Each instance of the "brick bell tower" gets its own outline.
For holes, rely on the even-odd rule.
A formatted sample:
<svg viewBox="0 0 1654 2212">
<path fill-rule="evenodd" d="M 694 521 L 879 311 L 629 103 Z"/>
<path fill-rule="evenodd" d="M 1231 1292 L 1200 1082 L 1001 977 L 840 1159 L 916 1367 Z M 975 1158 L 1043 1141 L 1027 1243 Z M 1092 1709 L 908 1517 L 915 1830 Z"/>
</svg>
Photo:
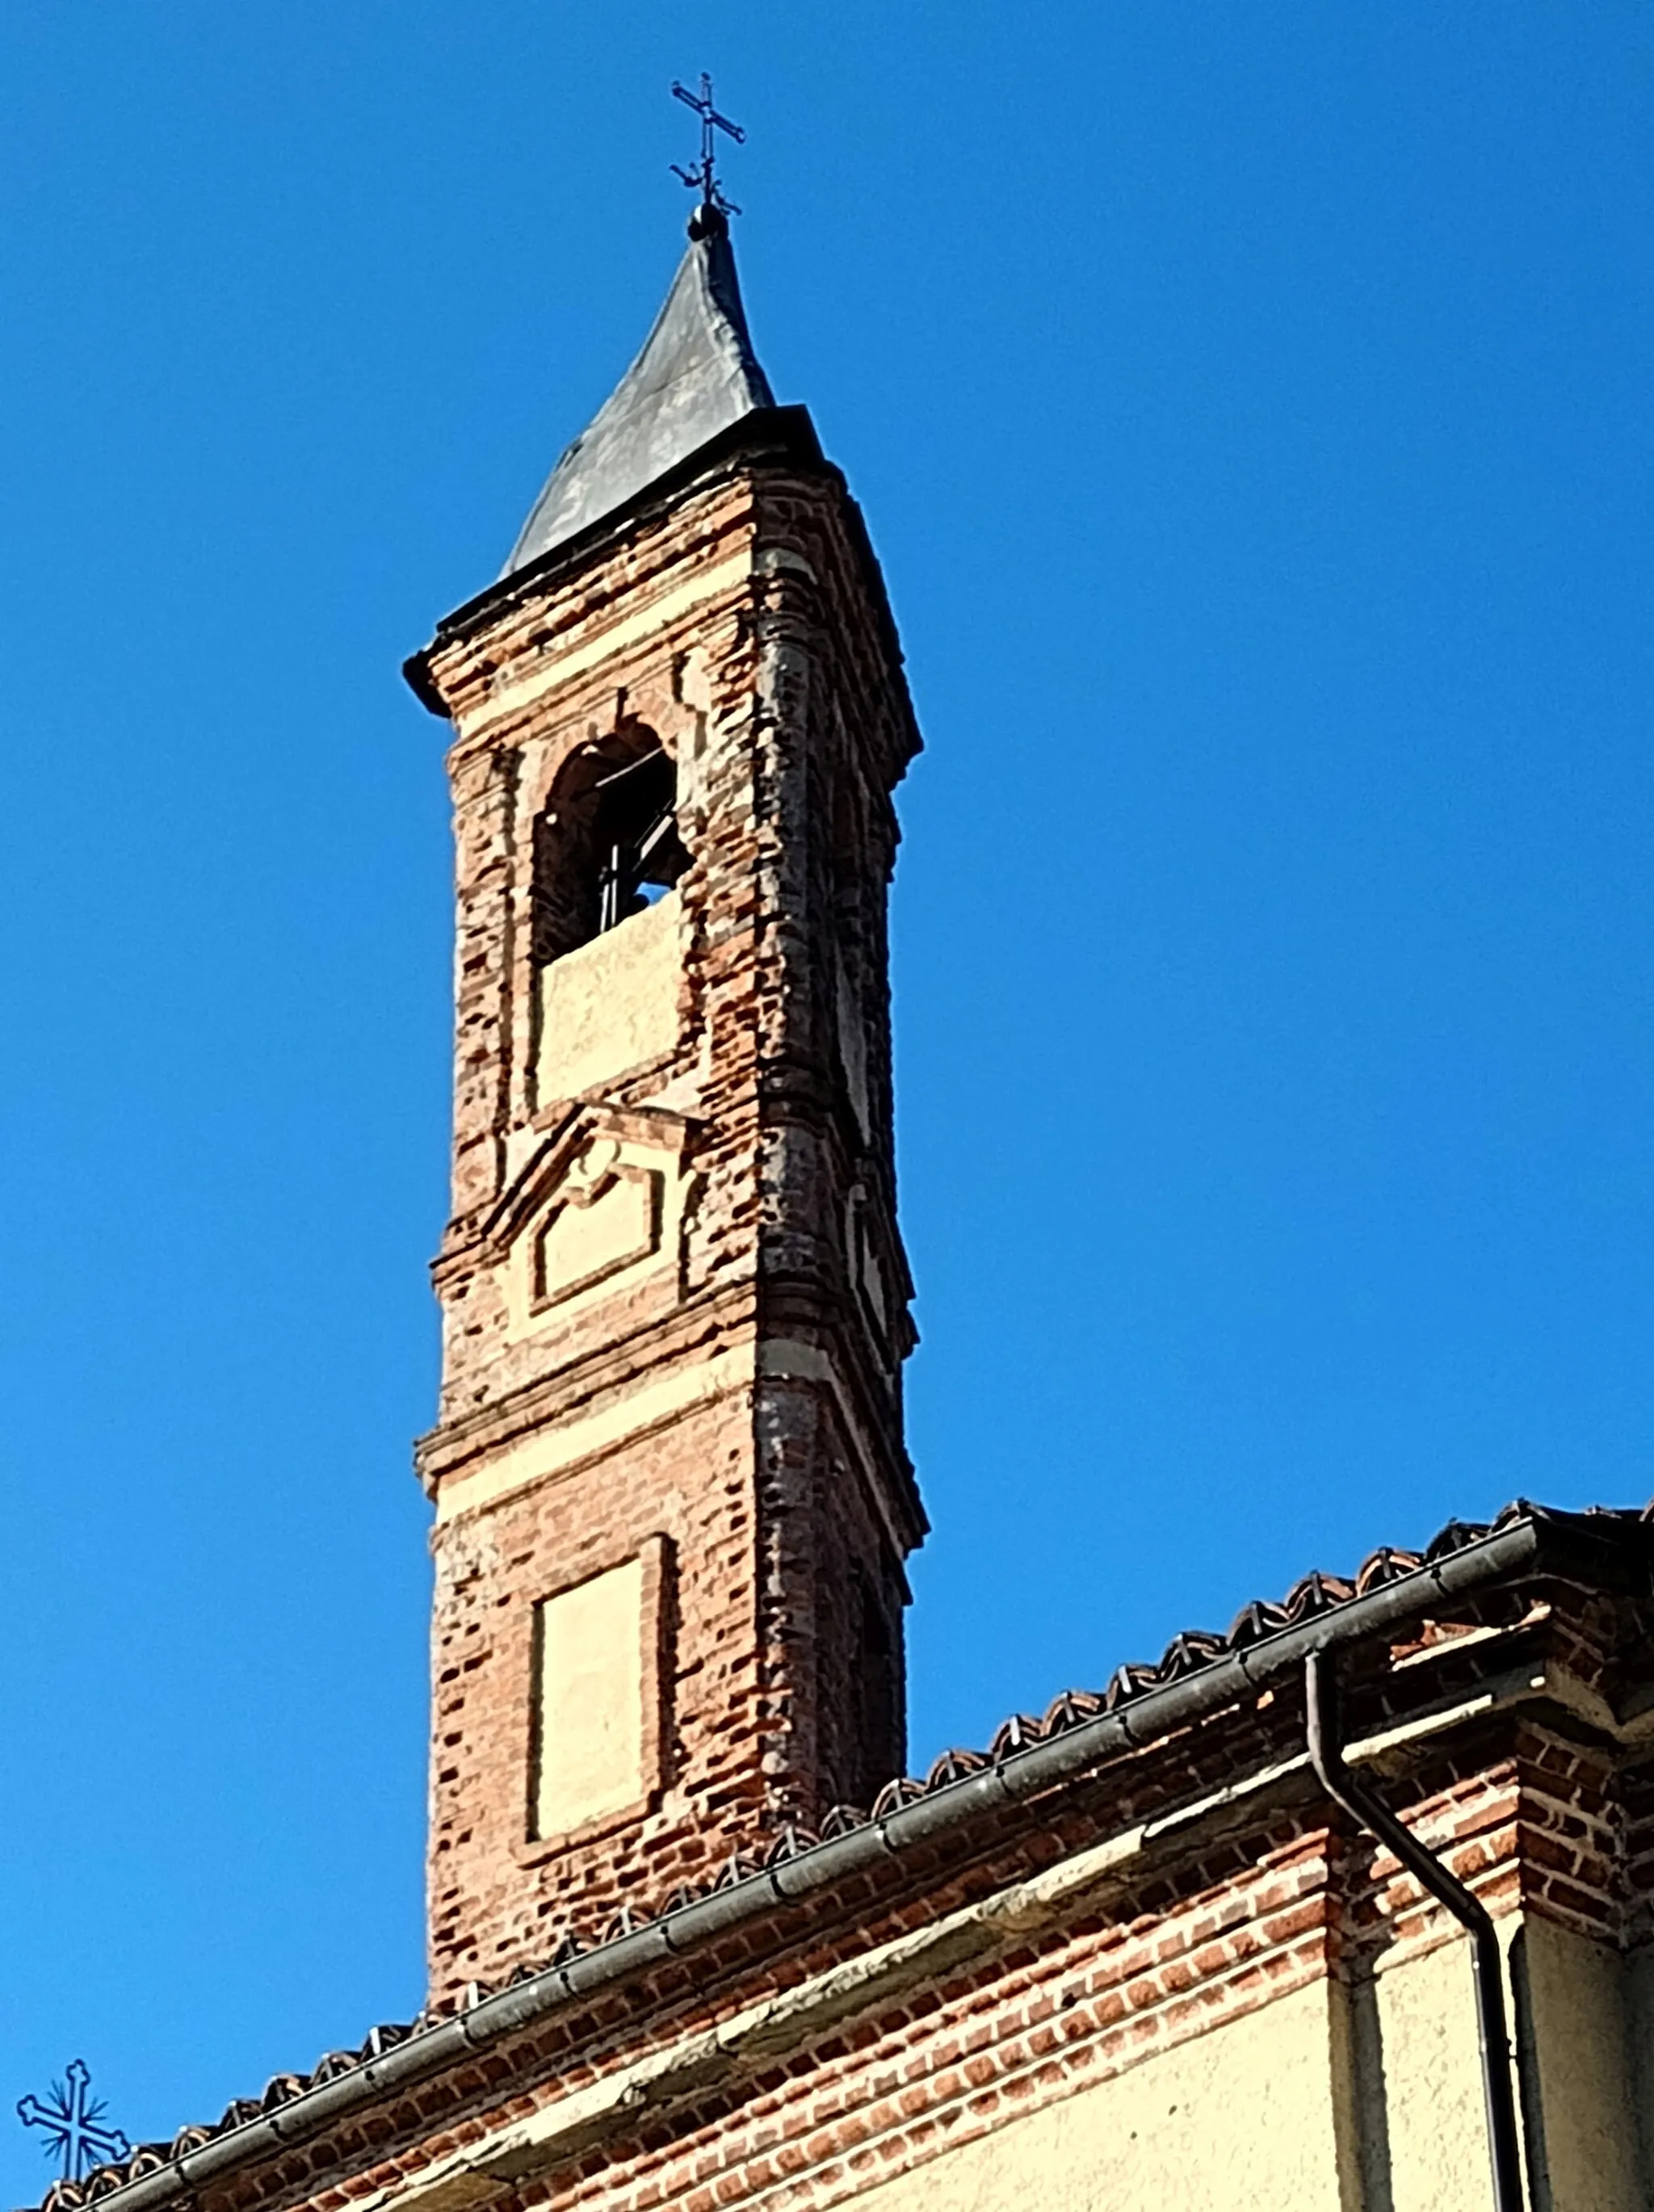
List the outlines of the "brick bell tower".
<svg viewBox="0 0 1654 2212">
<path fill-rule="evenodd" d="M 859 513 L 800 407 L 776 407 L 750 344 L 724 214 L 706 202 L 653 332 L 620 386 L 555 467 L 497 582 L 447 619 L 407 672 L 422 701 L 451 722 L 458 914 L 453 1212 L 434 1271 L 445 1325 L 441 1413 L 417 1460 L 436 1514 L 429 1942 L 433 2002 L 547 1959 L 569 1926 L 591 1937 L 630 1904 L 658 1909 L 675 1889 L 876 1790 L 904 1761 L 903 1562 L 926 1527 L 903 1441 L 901 1366 L 913 1340 L 893 1178 L 885 901 L 897 837 L 891 794 L 919 742 L 882 581 Z"/>
</svg>

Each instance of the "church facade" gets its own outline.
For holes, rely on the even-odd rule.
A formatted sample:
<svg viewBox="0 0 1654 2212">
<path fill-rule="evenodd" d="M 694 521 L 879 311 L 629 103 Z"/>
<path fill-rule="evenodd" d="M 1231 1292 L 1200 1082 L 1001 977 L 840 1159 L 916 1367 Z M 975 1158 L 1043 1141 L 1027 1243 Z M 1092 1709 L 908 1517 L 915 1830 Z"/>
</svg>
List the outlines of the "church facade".
<svg viewBox="0 0 1654 2212">
<path fill-rule="evenodd" d="M 542 492 L 499 580 L 444 622 L 407 672 L 423 702 L 451 724 L 457 907 L 453 1200 L 435 1274 L 445 1331 L 441 1407 L 417 1459 L 435 1516 L 429 2001 L 424 2012 L 49 2196 L 46 2212 L 599 2212 L 1049 2208 L 1054 2211 L 1635 2212 L 1654 2202 L 1654 1528 L 1638 1513 L 1561 1514 L 1527 1504 L 1295 1589 L 1000 1729 L 992 1743 L 904 1778 L 903 1564 L 926 1529 L 901 1419 L 911 1290 L 896 1214 L 885 911 L 897 836 L 892 795 L 919 740 L 883 583 L 861 517 L 801 408 L 776 406 L 751 344 L 724 215 L 709 198 L 644 350 Z"/>
</svg>

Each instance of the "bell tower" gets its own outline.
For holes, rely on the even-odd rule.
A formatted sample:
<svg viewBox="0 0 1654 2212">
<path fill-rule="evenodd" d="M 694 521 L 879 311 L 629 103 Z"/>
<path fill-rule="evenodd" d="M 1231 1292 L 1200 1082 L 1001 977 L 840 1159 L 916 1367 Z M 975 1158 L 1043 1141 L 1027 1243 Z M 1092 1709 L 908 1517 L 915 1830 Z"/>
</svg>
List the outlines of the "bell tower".
<svg viewBox="0 0 1654 2212">
<path fill-rule="evenodd" d="M 902 1365 L 913 1340 L 893 1176 L 885 899 L 897 840 L 891 793 L 919 744 L 886 598 L 860 516 L 800 407 L 776 407 L 750 343 L 723 210 L 708 198 L 652 333 L 617 390 L 557 464 L 497 581 L 447 619 L 407 672 L 421 700 L 447 720 L 457 853 L 456 1060 L 452 1215 L 434 1271 L 444 1322 L 441 1410 L 417 1457 L 436 1517 L 429 1936 L 433 2002 L 548 1959 L 569 1926 L 590 1940 L 630 1904 L 658 1910 L 675 1890 L 876 1791 L 904 1760 L 903 1562 L 926 1526 L 903 1443 Z"/>
</svg>

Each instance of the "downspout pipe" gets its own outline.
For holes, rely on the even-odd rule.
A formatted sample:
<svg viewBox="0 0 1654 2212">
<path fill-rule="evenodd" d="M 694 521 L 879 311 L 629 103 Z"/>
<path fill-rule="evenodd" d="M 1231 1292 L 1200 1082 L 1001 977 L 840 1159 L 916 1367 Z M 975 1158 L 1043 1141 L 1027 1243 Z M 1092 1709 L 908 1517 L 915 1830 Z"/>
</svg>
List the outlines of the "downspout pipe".
<svg viewBox="0 0 1654 2212">
<path fill-rule="evenodd" d="M 1511 2051 L 1507 2027 L 1501 1949 L 1493 1920 L 1479 1900 L 1348 1768 L 1340 1749 L 1335 1679 L 1329 1653 L 1315 1649 L 1304 1659 L 1307 1742 L 1311 1768 L 1328 1796 L 1385 1846 L 1414 1878 L 1470 1933 L 1473 1947 L 1480 2061 L 1495 2212 L 1525 2212 L 1517 2108 L 1513 2086 Z"/>
</svg>

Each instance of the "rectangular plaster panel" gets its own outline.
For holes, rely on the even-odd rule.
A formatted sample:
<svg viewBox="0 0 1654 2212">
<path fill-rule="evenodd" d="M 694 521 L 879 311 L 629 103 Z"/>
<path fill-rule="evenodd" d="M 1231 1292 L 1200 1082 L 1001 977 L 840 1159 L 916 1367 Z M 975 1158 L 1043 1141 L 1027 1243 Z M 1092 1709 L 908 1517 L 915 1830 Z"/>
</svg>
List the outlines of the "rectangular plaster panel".
<svg viewBox="0 0 1654 2212">
<path fill-rule="evenodd" d="M 656 903 L 550 963 L 539 972 L 539 1034 L 536 1088 L 541 1103 L 582 1095 L 673 1050 L 678 1039 L 681 903 L 677 891 L 668 891 Z"/>
<path fill-rule="evenodd" d="M 867 1079 L 867 1029 L 841 957 L 835 970 L 835 1006 L 840 1057 L 853 1109 L 864 1139 L 872 1138 L 872 1123 Z"/>
<path fill-rule="evenodd" d="M 647 1792 L 645 1735 L 651 1717 L 645 1706 L 653 1687 L 645 1666 L 644 1562 L 635 1558 L 542 1602 L 538 1609 L 536 1715 L 535 1832 L 541 1838 L 556 1837 L 635 1804 Z"/>
<path fill-rule="evenodd" d="M 1003 2125 L 851 2199 L 859 2212 L 1237 2212 L 1243 2207 L 1268 2208 L 1268 2212 L 1346 2212 L 1333 2120 L 1329 1984 L 1300 1990 L 1022 2118 L 1010 2103 Z"/>
<path fill-rule="evenodd" d="M 658 1247 L 660 1175 L 639 1167 L 612 1173 L 590 1197 L 578 1187 L 554 1207 L 534 1241 L 532 1291 L 538 1301 L 553 1305 L 601 1283 L 621 1269 L 652 1255 Z"/>
<path fill-rule="evenodd" d="M 679 1255 L 684 1218 L 695 1179 L 684 1168 L 679 1139 L 652 1141 L 648 1134 L 611 1136 L 598 1131 L 567 1156 L 553 1178 L 542 1184 L 538 1200 L 513 1238 L 507 1282 L 508 1335 L 514 1342 L 548 1325 L 567 1325 L 570 1317 L 635 1286 L 641 1279 L 672 1265 Z"/>
</svg>

